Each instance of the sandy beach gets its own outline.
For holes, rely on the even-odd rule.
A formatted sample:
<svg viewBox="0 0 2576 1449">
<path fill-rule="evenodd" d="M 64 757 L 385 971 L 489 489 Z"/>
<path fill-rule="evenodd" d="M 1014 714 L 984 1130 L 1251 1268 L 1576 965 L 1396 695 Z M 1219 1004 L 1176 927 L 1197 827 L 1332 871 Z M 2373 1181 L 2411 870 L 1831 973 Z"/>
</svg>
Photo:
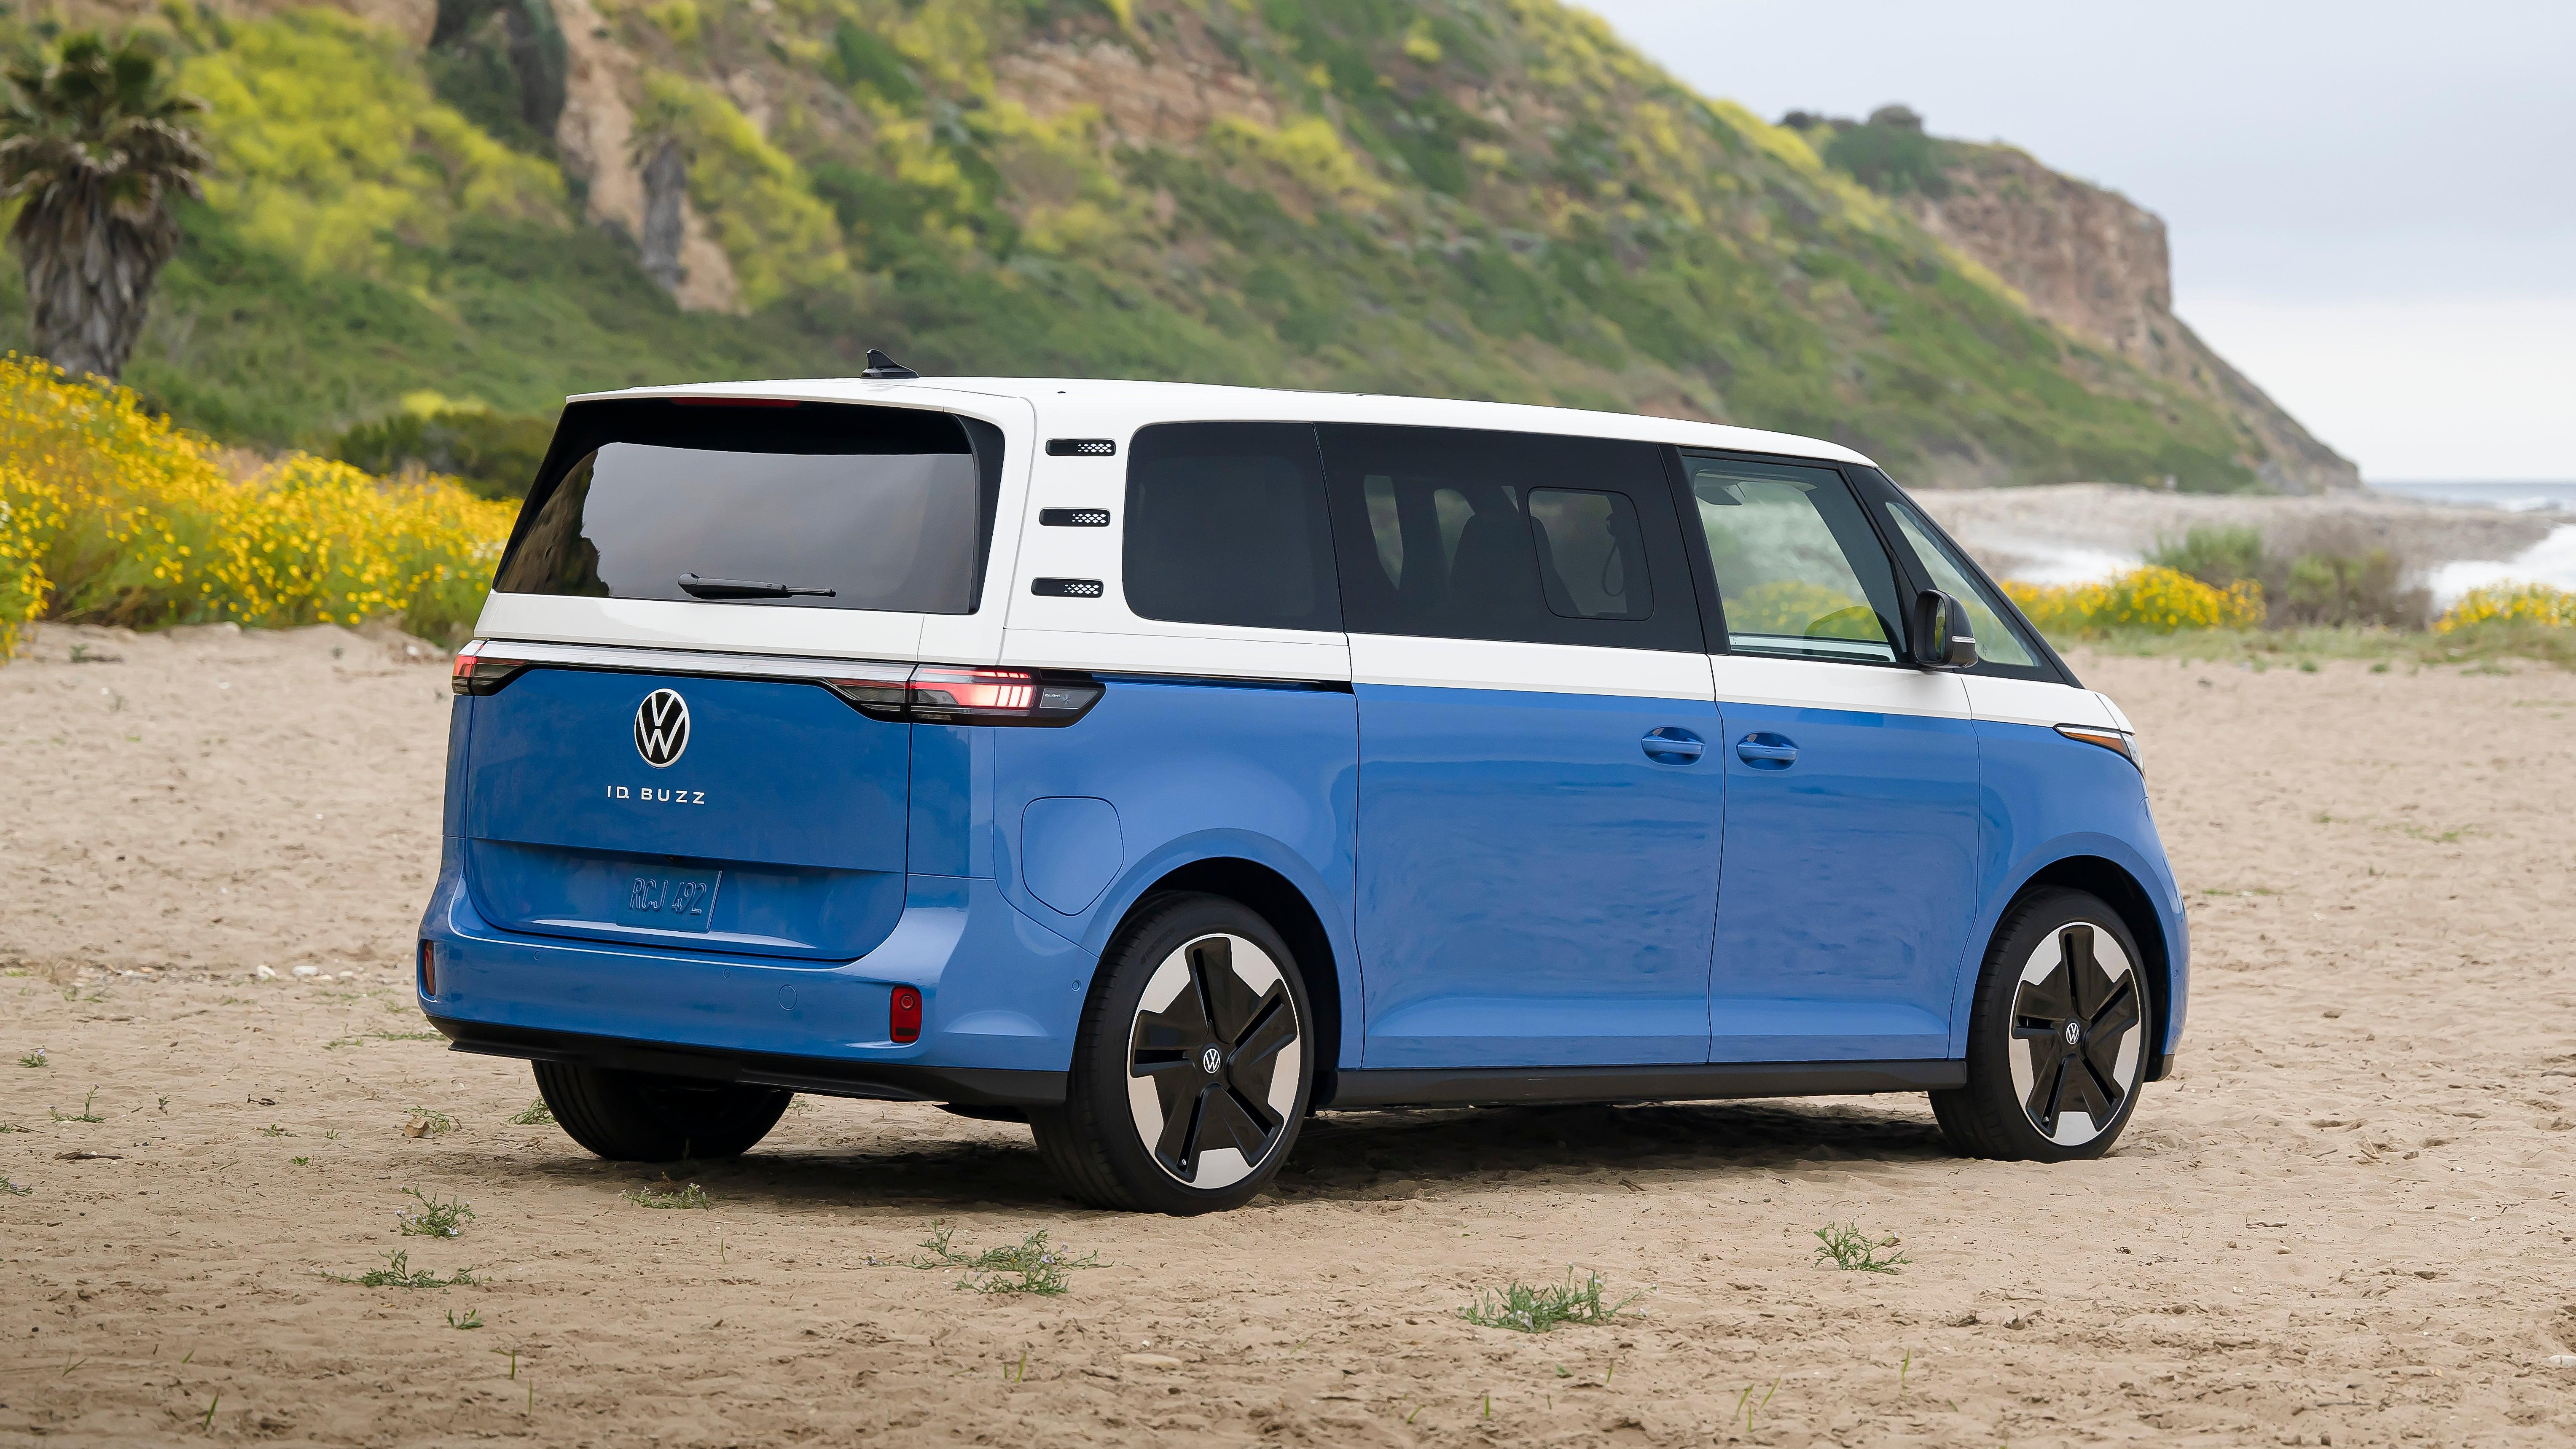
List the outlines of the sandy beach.
<svg viewBox="0 0 2576 1449">
<path fill-rule="evenodd" d="M 2562 530 L 2576 530 L 2564 514 L 2469 507 L 2372 492 L 2315 497 L 2187 494 L 2101 483 L 2073 483 L 2014 488 L 1918 490 L 1914 496 L 1995 575 L 2038 583 L 2068 583 L 2134 565 L 2161 542 L 2182 540 L 2194 527 L 2254 528 L 2276 552 L 2358 553 L 2385 548 L 2414 576 L 2437 580 L 2446 566 L 2491 561 L 2497 576 L 2554 578 L 2560 561 L 2540 550 Z M 2488 581 L 2481 570 L 2461 584 Z"/>
<path fill-rule="evenodd" d="M 16 767 L 0 834 L 0 1194 L 0 1443 L 1065 1444 L 2558 1445 L 2576 1441 L 2576 965 L 2576 675 L 2520 662 L 2470 671 L 2328 661 L 2314 672 L 2080 655 L 2074 665 L 2137 720 L 2161 828 L 2193 907 L 2197 981 L 2182 1062 L 2107 1160 L 2050 1168 L 1952 1158 L 1920 1098 L 1325 1115 L 1270 1192 L 1242 1211 L 1188 1221 L 1087 1212 L 1056 1192 L 1022 1128 L 900 1105 L 808 1098 L 746 1159 L 684 1175 L 593 1160 L 551 1126 L 513 1124 L 535 1095 L 524 1065 L 445 1052 L 412 1005 L 407 952 L 435 857 L 447 686 L 435 651 L 341 631 L 125 633 L 49 627 L 0 676 L 0 743 Z M 1478 1290 L 1572 1270 L 1639 1296 L 1613 1324 L 1525 1337 L 1458 1319 Z M 960 1270 L 908 1267 L 937 1223 L 974 1251 L 1037 1233 L 1096 1260 L 1053 1299 L 967 1292 Z M 1901 1239 L 1901 1274 L 1840 1273 L 1816 1261 L 1816 1228 L 1844 1222 Z M 472 1205 L 459 1238 L 398 1235 L 406 1188 Z M 471 1286 L 404 1289 L 345 1283 L 393 1254 Z M 627 1195 L 691 1183 L 710 1206 L 656 1210 Z"/>
</svg>

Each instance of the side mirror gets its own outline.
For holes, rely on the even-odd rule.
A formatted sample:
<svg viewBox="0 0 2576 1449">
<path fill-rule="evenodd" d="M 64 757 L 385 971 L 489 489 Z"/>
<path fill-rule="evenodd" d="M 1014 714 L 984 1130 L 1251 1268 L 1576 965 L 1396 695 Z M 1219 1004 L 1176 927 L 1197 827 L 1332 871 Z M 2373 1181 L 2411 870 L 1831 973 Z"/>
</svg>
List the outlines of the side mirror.
<svg viewBox="0 0 2576 1449">
<path fill-rule="evenodd" d="M 1975 666 L 1979 657 L 1968 610 L 1958 598 L 1937 590 L 1925 590 L 1918 594 L 1914 603 L 1911 634 L 1915 656 L 1913 662 L 1924 668 L 1961 671 Z"/>
</svg>

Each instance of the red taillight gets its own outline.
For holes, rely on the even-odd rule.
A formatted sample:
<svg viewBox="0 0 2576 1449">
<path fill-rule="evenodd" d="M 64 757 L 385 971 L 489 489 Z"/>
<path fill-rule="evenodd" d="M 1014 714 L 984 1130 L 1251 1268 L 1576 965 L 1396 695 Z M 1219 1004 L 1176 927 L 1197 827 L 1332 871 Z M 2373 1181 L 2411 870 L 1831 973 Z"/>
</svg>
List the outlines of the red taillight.
<svg viewBox="0 0 2576 1449">
<path fill-rule="evenodd" d="M 897 1044 L 909 1044 L 918 1040 L 922 1029 L 923 1017 L 922 997 L 916 988 L 909 987 L 896 987 L 890 995 L 890 1039 Z"/>
<path fill-rule="evenodd" d="M 938 724 L 1063 725 L 1080 718 L 1103 695 L 1103 686 L 1084 675 L 942 665 L 921 665 L 898 673 L 891 669 L 879 673 L 825 679 L 825 685 L 873 718 Z"/>
<path fill-rule="evenodd" d="M 437 993 L 435 944 L 427 939 L 421 939 L 418 944 L 417 963 L 419 991 L 424 998 L 435 998 Z"/>
<path fill-rule="evenodd" d="M 1035 676 L 1025 671 L 924 666 L 916 671 L 908 686 L 915 718 L 935 718 L 940 715 L 1028 715 L 1036 706 L 1037 684 Z"/>
<path fill-rule="evenodd" d="M 454 659 L 451 674 L 451 692 L 461 695 L 490 695 L 527 667 L 524 661 L 496 657 L 461 651 Z"/>
</svg>

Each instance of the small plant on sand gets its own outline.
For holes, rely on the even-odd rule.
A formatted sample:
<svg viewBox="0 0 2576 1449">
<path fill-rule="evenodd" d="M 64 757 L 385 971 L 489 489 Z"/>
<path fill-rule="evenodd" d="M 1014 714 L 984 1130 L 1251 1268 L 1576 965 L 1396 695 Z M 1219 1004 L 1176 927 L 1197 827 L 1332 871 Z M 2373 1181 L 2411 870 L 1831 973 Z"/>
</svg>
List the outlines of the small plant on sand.
<svg viewBox="0 0 2576 1449">
<path fill-rule="evenodd" d="M 18 1064 L 25 1068 L 41 1068 L 49 1065 L 48 1050 L 44 1047 L 40 1046 L 18 1057 Z"/>
<path fill-rule="evenodd" d="M 14 1123 L 0 1122 L 0 1134 L 25 1132 L 30 1130 Z"/>
<path fill-rule="evenodd" d="M 309 1156 L 298 1155 L 291 1158 L 290 1161 L 292 1165 L 301 1166 L 309 1166 L 311 1161 Z"/>
<path fill-rule="evenodd" d="M 398 1211 L 398 1228 L 401 1235 L 455 1238 L 461 1235 L 463 1224 L 475 1217 L 472 1208 L 459 1197 L 451 1197 L 443 1201 L 425 1196 L 414 1186 L 402 1190 L 420 1205 L 416 1208 Z"/>
<path fill-rule="evenodd" d="M 1881 1252 L 1896 1248 L 1901 1239 L 1892 1234 L 1882 1239 L 1873 1238 L 1862 1232 L 1855 1223 L 1829 1224 L 1814 1231 L 1820 1243 L 1815 1255 L 1840 1270 L 1897 1274 L 1911 1259 L 1901 1251 L 1887 1257 L 1878 1256 Z"/>
<path fill-rule="evenodd" d="M 100 1123 L 107 1119 L 95 1113 L 93 1105 L 98 1091 L 98 1087 L 94 1086 L 85 1097 L 81 1112 L 77 1115 L 63 1115 L 57 1109 L 49 1108 L 53 1120 L 58 1123 L 65 1122 Z"/>
<path fill-rule="evenodd" d="M 1076 1257 L 1066 1250 L 1050 1244 L 1048 1229 L 1029 1233 L 1019 1244 L 993 1248 L 972 1254 L 958 1251 L 951 1245 L 955 1229 L 935 1221 L 930 1235 L 920 1245 L 926 1252 L 909 1260 L 906 1265 L 919 1269 L 961 1268 L 967 1271 L 955 1287 L 990 1294 L 1025 1294 L 1057 1297 L 1069 1290 L 1068 1271 L 1099 1267 L 1096 1251 Z"/>
<path fill-rule="evenodd" d="M 712 1201 L 701 1186 L 694 1182 L 674 1189 L 648 1187 L 627 1190 L 620 1195 L 637 1205 L 659 1209 L 707 1209 L 712 1207 Z"/>
<path fill-rule="evenodd" d="M 272 1138 L 295 1136 L 292 1132 L 278 1124 L 273 1124 L 260 1130 L 260 1135 Z"/>
<path fill-rule="evenodd" d="M 461 1316 L 455 1309 L 446 1312 L 446 1320 L 451 1329 L 466 1330 L 480 1329 L 484 1326 L 478 1309 L 467 1309 Z"/>
<path fill-rule="evenodd" d="M 420 1106 L 410 1108 L 410 1119 L 403 1130 L 403 1135 L 410 1138 L 435 1137 L 455 1129 L 458 1124 L 452 1115 Z"/>
<path fill-rule="evenodd" d="M 35 1190 L 31 1187 L 19 1185 L 4 1176 L 0 1176 L 0 1193 L 4 1193 L 14 1196 L 23 1196 L 30 1195 Z"/>
<path fill-rule="evenodd" d="M 1516 1280 L 1499 1289 L 1483 1290 L 1474 1301 L 1459 1310 L 1457 1316 L 1474 1325 L 1528 1333 L 1544 1333 L 1564 1324 L 1605 1325 L 1642 1294 L 1631 1294 L 1615 1302 L 1606 1301 L 1606 1283 L 1596 1271 L 1578 1285 L 1570 1267 L 1562 1285 L 1527 1285 Z"/>
<path fill-rule="evenodd" d="M 531 1102 L 527 1107 L 505 1119 L 509 1124 L 527 1126 L 552 1125 L 555 1119 L 544 1100 L 540 1098 Z"/>
<path fill-rule="evenodd" d="M 460 1269 L 447 1279 L 439 1279 L 432 1270 L 409 1268 L 406 1250 L 388 1253 L 386 1266 L 353 1276 L 325 1272 L 323 1276 L 330 1281 L 374 1288 L 383 1287 L 415 1289 L 473 1285 L 476 1281 L 469 1268 Z"/>
</svg>

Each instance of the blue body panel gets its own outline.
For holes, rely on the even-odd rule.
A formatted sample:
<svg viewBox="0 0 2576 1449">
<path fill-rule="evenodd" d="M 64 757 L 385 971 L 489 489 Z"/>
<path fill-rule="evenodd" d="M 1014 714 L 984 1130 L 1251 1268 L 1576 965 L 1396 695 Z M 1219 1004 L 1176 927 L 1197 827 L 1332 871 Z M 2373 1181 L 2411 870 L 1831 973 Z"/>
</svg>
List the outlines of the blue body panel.
<svg viewBox="0 0 2576 1449">
<path fill-rule="evenodd" d="M 671 945 L 690 937 L 710 949 L 829 961 L 859 957 L 885 938 L 903 910 L 911 727 L 869 719 L 818 685 L 535 668 L 493 695 L 472 700 L 470 782 L 463 817 L 466 877 L 482 918 L 515 930 Z M 637 704 L 664 686 L 678 688 L 688 702 L 689 742 L 677 762 L 659 770 L 643 762 L 632 744 Z M 676 879 L 695 880 L 711 904 L 688 931 L 657 929 L 658 914 L 624 909 L 639 889 Z"/>
<path fill-rule="evenodd" d="M 2020 886 L 2057 862 L 2084 857 L 2106 859 L 2139 883 L 2160 926 L 2167 978 L 2161 1051 L 2170 1052 L 2180 1045 L 2188 997 L 2188 927 L 2182 895 L 2164 854 L 2139 770 L 2102 747 L 2067 739 L 2049 728 L 1981 720 L 1976 726 L 1982 762 L 1978 810 L 1982 843 L 1977 864 L 1979 913 L 1966 930 L 1980 953 Z M 1964 972 L 1951 1004 L 1950 1056 L 1963 1056 L 1975 971 Z M 2139 945 L 2152 954 L 2156 945 L 2142 940 Z"/>
<path fill-rule="evenodd" d="M 1351 962 L 1354 704 L 1346 691 L 1193 682 L 1115 680 L 1087 717 L 1063 729 L 882 725 L 813 686 L 532 670 L 497 696 L 459 700 L 452 722 L 451 799 L 477 798 L 457 819 L 422 935 L 440 943 L 440 1017 L 718 1049 L 957 1067 L 1064 1071 L 1099 951 L 1133 902 L 1173 868 L 1216 857 L 1249 860 L 1277 872 L 1313 904 L 1340 961 Z M 829 820 L 848 801 L 854 850 L 893 840 L 901 886 L 864 946 L 836 959 L 714 931 L 685 939 L 596 921 L 531 929 L 521 915 L 496 920 L 487 903 L 577 889 L 590 856 L 627 856 L 554 844 L 535 866 L 507 859 L 526 847 L 474 837 L 494 778 L 466 761 L 499 739 L 503 790 L 528 790 L 552 770 L 565 797 L 594 775 L 644 772 L 625 733 L 636 702 L 665 683 L 689 699 L 695 734 L 678 770 L 699 759 L 708 720 L 732 729 L 736 690 L 801 691 L 829 708 L 814 723 L 863 733 L 865 769 L 902 761 L 894 789 L 849 778 L 812 749 L 721 761 L 728 771 L 767 775 L 787 830 L 735 836 L 710 807 L 703 836 L 673 825 L 652 840 L 683 863 L 726 861 L 727 880 L 781 872 L 755 851 L 824 855 L 798 823 Z M 518 719 L 476 718 L 541 679 L 556 687 L 523 695 L 568 719 L 567 743 L 541 762 Z M 614 814 L 577 824 L 502 809 L 496 827 L 563 841 L 585 827 L 625 845 Z M 898 1047 L 887 1039 L 887 994 L 895 983 L 920 989 L 927 1017 L 920 1042 Z M 1345 1019 L 1357 1019 L 1359 972 L 1344 972 Z M 474 877 L 509 872 L 514 896 Z M 719 886 L 717 928 L 735 925 Z M 708 778 L 710 802 L 738 780 Z M 804 698 L 773 695 L 766 703 L 793 711 Z M 614 737 L 600 725 L 607 708 L 619 710 Z"/>
<path fill-rule="evenodd" d="M 1742 1062 L 1918 1059 L 1951 1056 L 1953 1010 L 1977 883 L 1977 735 L 1964 719 L 1723 703 L 1727 786 L 1725 858 L 1709 1010 L 1712 1062 Z M 1734 746 L 1751 734 L 1772 748 L 1794 747 L 1795 761 L 1741 758 Z"/>
<path fill-rule="evenodd" d="M 1715 759 L 1661 764 L 1642 747 L 1648 732 L 1665 729 L 1713 740 L 1718 722 L 1711 701 L 1360 685 L 1358 942 L 1367 981 L 1364 1065 L 1376 1068 L 1663 1064 L 1705 1061 L 1709 960 L 1724 779 Z"/>
<path fill-rule="evenodd" d="M 941 1066 L 1064 1071 L 1100 954 L 1137 900 L 1176 869 L 1217 858 L 1253 862 L 1290 884 L 1313 909 L 1338 964 L 1342 1068 L 1593 1065 L 1960 1057 L 1980 952 L 2011 894 L 2052 862 L 2099 856 L 2133 875 L 2155 907 L 2170 964 L 2164 1047 L 2179 1041 L 2188 948 L 2182 906 L 2133 767 L 2108 751 L 2023 725 L 1681 700 L 1362 685 L 1355 690 L 1113 676 L 1090 714 L 1067 728 L 908 726 L 873 721 L 810 684 L 533 670 L 495 696 L 457 700 L 452 716 L 444 865 L 422 932 L 440 945 L 439 1017 L 717 1049 Z M 646 931 L 596 908 L 622 871 L 723 870 L 708 933 Z M 629 737 L 635 704 L 666 683 L 690 701 L 693 742 L 671 770 L 643 766 Z M 922 991 L 927 1022 L 916 1044 L 888 1040 L 887 993 L 899 983 Z M 1733 743 L 1756 732 L 1795 742 L 1795 763 L 1739 759 Z M 684 789 L 707 806 L 619 801 L 610 787 Z M 1695 764 L 1643 738 L 1659 728 L 1707 741 Z"/>
<path fill-rule="evenodd" d="M 1359 1020 L 1361 974 L 1349 927 L 1354 889 L 1356 719 L 1353 696 L 1345 691 L 1245 683 L 1122 677 L 1109 680 L 1105 696 L 1072 728 L 989 730 L 997 759 L 991 834 L 999 839 L 1000 885 L 1014 905 L 1098 955 L 1130 908 L 1157 880 L 1194 861 L 1231 857 L 1264 866 L 1295 886 L 1318 915 L 1339 963 L 1343 1022 Z M 1082 845 L 1054 834 L 1060 825 L 1102 844 L 1109 834 L 1096 815 L 1038 803 L 1082 799 L 1108 802 L 1114 809 L 1119 858 L 1111 882 L 1076 909 L 1031 888 L 1029 852 L 1039 870 L 1060 875 L 1074 870 Z M 1345 1032 L 1339 1065 L 1358 1066 L 1358 1033 Z"/>
</svg>

